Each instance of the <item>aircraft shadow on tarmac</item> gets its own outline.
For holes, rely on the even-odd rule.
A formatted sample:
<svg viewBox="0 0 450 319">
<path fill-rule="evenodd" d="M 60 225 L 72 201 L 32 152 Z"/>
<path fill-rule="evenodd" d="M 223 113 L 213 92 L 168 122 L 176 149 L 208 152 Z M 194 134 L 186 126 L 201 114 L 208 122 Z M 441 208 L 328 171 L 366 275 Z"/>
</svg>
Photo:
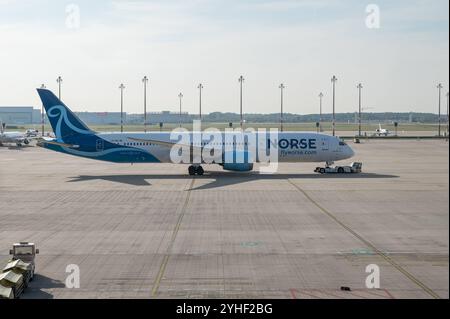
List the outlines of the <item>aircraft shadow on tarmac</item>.
<svg viewBox="0 0 450 319">
<path fill-rule="evenodd" d="M 9 145 L 11 146 L 0 146 L 0 147 L 7 148 L 9 150 L 13 150 L 22 151 L 24 150 L 24 146 L 15 146 Z"/>
<path fill-rule="evenodd" d="M 11 150 L 23 151 L 34 147 L 35 146 L 28 144 L 30 145 L 25 145 L 19 146 L 12 144 L 0 144 L 0 148 Z"/>
<path fill-rule="evenodd" d="M 386 179 L 397 178 L 400 176 L 370 173 L 335 175 L 330 174 L 326 175 L 314 174 L 261 174 L 255 173 L 241 174 L 222 172 L 207 173 L 203 176 L 196 176 L 195 179 L 200 181 L 204 180 L 207 181 L 212 180 L 211 182 L 192 189 L 197 190 L 212 189 L 232 185 L 256 181 L 275 181 L 293 179 Z M 102 180 L 136 186 L 151 186 L 150 181 L 159 179 L 166 180 L 190 180 L 192 176 L 181 174 L 161 175 L 163 174 L 145 174 L 143 175 L 98 175 L 94 176 L 84 175 L 73 177 L 67 182 L 83 182 L 95 180 Z"/>
</svg>

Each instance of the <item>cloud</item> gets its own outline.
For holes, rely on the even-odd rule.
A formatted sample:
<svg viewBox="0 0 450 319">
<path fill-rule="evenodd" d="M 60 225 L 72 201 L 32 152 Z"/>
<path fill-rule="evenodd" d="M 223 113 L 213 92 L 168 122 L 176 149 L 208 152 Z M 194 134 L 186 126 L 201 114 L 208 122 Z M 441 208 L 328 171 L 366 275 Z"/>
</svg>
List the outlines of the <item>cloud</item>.
<svg viewBox="0 0 450 319">
<path fill-rule="evenodd" d="M 9 5 L 13 4 L 14 3 L 18 2 L 18 0 L 0 0 L 0 6 Z"/>
<path fill-rule="evenodd" d="M 183 91 L 186 111 L 196 112 L 198 82 L 204 82 L 205 111 L 238 111 L 238 76 L 242 74 L 246 77 L 244 99 L 246 112 L 278 112 L 278 85 L 282 82 L 286 83 L 286 111 L 294 113 L 312 113 L 316 111 L 318 91 L 326 92 L 325 105 L 329 104 L 330 77 L 334 74 L 339 76 L 338 93 L 339 111 L 354 111 L 356 98 L 355 84 L 363 80 L 365 87 L 365 102 L 377 111 L 400 110 L 433 111 L 434 81 L 447 82 L 448 76 L 448 32 L 419 27 L 416 31 L 404 32 L 395 18 L 403 19 L 402 10 L 408 13 L 408 19 L 414 20 L 420 16 L 416 9 L 381 5 L 383 18 L 381 30 L 368 30 L 364 24 L 365 14 L 364 5 L 350 6 L 339 3 L 331 7 L 326 5 L 328 1 L 280 1 L 278 10 L 267 8 L 274 5 L 276 1 L 187 1 L 109 1 L 93 14 L 88 2 L 81 4 L 82 26 L 79 30 L 70 30 L 64 27 L 64 16 L 52 19 L 58 24 L 42 25 L 35 21 L 0 24 L 0 38 L 4 49 L 0 51 L 0 85 L 4 88 L 0 104 L 39 104 L 34 88 L 45 82 L 49 88 L 56 88 L 55 78 L 61 74 L 64 78 L 63 94 L 68 103 L 79 110 L 112 111 L 117 109 L 118 84 L 126 83 L 126 107 L 128 112 L 139 112 L 141 108 L 141 78 L 145 75 L 150 77 L 150 106 L 153 112 L 163 109 L 176 110 L 177 94 Z M 304 8 L 324 5 L 319 12 L 323 17 L 311 19 L 303 16 Z M 435 12 L 439 7 L 424 10 L 431 22 L 443 17 Z"/>
<path fill-rule="evenodd" d="M 286 10 L 296 9 L 315 8 L 322 8 L 332 6 L 336 6 L 337 1 L 323 0 L 271 0 L 267 1 L 255 1 L 251 2 L 246 0 L 242 5 L 242 7 L 247 8 L 272 11 L 277 10 L 285 11 Z"/>
</svg>

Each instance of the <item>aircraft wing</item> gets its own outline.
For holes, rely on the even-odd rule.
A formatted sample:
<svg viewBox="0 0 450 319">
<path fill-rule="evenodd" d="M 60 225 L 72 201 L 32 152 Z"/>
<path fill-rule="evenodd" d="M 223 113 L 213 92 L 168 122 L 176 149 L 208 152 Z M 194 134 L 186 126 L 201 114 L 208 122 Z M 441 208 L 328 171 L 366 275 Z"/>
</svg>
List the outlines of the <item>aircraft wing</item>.
<svg viewBox="0 0 450 319">
<path fill-rule="evenodd" d="M 191 152 L 192 152 L 195 150 L 199 151 L 198 150 L 202 151 L 203 149 L 203 147 L 202 146 L 198 146 L 183 144 L 176 142 L 170 142 L 162 141 L 151 139 L 130 138 L 128 138 L 128 139 L 139 142 L 144 142 L 151 143 L 157 145 L 163 146 L 169 148 L 171 148 L 176 145 L 182 146 L 189 147 Z"/>
</svg>

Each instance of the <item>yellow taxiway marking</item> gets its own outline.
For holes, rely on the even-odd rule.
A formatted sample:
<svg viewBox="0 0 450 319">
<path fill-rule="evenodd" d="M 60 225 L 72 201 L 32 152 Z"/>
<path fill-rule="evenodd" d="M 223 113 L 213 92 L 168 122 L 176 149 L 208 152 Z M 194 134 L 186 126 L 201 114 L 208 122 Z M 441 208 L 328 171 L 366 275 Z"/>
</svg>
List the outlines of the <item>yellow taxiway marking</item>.
<svg viewBox="0 0 450 319">
<path fill-rule="evenodd" d="M 190 199 L 191 191 L 194 185 L 195 179 L 192 179 L 189 187 L 187 191 L 187 194 L 182 207 L 181 212 L 179 216 L 171 237 L 170 242 L 163 260 L 160 266 L 159 271 L 154 283 L 152 291 L 152 297 L 156 297 L 158 294 L 159 287 L 167 266 L 174 243 L 180 228 L 184 216 Z"/>
<path fill-rule="evenodd" d="M 437 294 L 430 288 L 422 282 L 387 255 L 376 247 L 376 246 L 367 240 L 355 231 L 341 221 L 329 211 L 317 202 L 305 191 L 292 181 L 289 178 L 287 181 L 300 192 L 312 203 L 321 211 L 345 229 L 362 242 L 399 271 L 403 274 L 409 279 L 421 288 L 427 293 L 431 296 L 436 299 L 440 299 L 440 296 Z"/>
</svg>

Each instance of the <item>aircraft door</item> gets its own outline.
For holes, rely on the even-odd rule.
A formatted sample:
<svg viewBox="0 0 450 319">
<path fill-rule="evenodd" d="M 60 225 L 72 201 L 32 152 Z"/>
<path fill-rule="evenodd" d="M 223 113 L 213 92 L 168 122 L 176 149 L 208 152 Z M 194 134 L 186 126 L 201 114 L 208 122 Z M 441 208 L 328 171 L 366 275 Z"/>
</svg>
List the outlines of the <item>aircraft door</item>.
<svg viewBox="0 0 450 319">
<path fill-rule="evenodd" d="M 96 150 L 99 151 L 103 151 L 104 149 L 104 141 L 102 139 L 98 139 L 96 142 Z"/>
<path fill-rule="evenodd" d="M 324 151 L 328 151 L 329 149 L 329 142 L 327 138 L 322 138 L 321 141 L 321 150 Z"/>
</svg>

